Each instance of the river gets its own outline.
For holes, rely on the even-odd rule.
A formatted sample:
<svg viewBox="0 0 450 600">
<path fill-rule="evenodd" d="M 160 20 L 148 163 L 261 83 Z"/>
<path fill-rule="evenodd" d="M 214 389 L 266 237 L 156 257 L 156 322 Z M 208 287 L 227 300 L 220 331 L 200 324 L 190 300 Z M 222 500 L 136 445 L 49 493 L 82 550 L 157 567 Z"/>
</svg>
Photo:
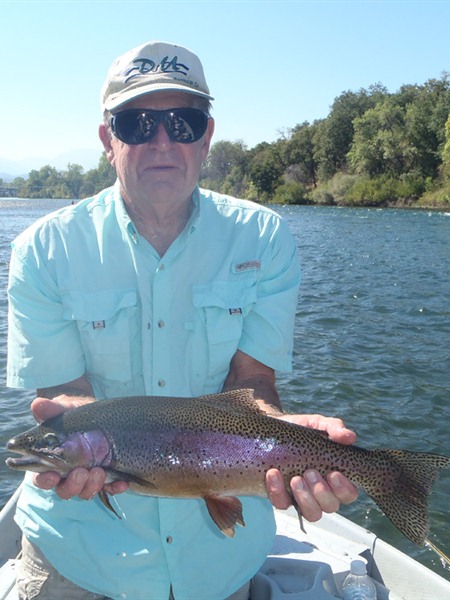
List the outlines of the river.
<svg viewBox="0 0 450 600">
<path fill-rule="evenodd" d="M 288 222 L 298 242 L 303 273 L 295 330 L 294 365 L 292 373 L 278 375 L 278 388 L 287 409 L 296 412 L 318 412 L 342 417 L 358 434 L 358 444 L 367 447 L 393 447 L 450 454 L 450 213 L 391 209 L 311 207 L 275 207 Z M 32 423 L 28 408 L 33 393 L 5 388 L 6 342 L 6 289 L 10 242 L 17 234 L 38 217 L 69 202 L 57 200 L 27 200 L 11 198 L 0 200 L 0 505 L 4 504 L 22 476 L 4 467 L 6 440 Z M 362 494 L 357 502 L 341 509 L 341 513 L 370 530 L 450 580 L 450 574 L 431 551 L 414 546 L 397 531 L 368 498 Z M 450 533 L 449 518 L 450 474 L 448 469 L 441 476 L 430 499 L 431 541 L 450 556 Z"/>
</svg>

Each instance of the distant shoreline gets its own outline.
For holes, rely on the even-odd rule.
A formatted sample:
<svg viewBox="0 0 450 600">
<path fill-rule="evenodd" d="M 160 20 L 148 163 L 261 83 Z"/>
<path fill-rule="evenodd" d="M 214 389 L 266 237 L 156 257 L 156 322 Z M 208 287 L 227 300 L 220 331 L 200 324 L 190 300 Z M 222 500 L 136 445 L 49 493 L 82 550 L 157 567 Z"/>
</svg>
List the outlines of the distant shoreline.
<svg viewBox="0 0 450 600">
<path fill-rule="evenodd" d="M 440 203 L 434 203 L 426 204 L 419 201 L 406 201 L 402 199 L 379 203 L 373 203 L 362 201 L 358 203 L 322 202 L 314 202 L 310 201 L 295 203 L 269 203 L 259 202 L 268 206 L 301 206 L 316 207 L 339 208 L 358 208 L 379 209 L 414 210 L 442 212 L 450 212 L 450 201 L 448 204 Z M 28 198 L 19 196 L 7 195 L 1 195 L 0 191 L 0 200 L 15 200 L 28 201 L 30 200 L 38 202 L 42 200 L 53 202 L 67 202 L 68 205 L 77 203 L 86 198 L 71 199 L 63 198 Z"/>
</svg>

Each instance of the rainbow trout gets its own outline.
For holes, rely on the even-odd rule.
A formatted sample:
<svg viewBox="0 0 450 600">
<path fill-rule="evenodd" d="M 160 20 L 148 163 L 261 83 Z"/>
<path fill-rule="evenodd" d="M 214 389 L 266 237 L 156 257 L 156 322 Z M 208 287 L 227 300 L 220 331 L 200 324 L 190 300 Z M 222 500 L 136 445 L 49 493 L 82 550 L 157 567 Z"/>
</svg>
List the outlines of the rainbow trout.
<svg viewBox="0 0 450 600">
<path fill-rule="evenodd" d="M 415 544 L 423 545 L 429 530 L 427 497 L 440 469 L 450 466 L 450 458 L 440 455 L 388 449 L 369 450 L 354 446 L 344 446 L 331 441 L 323 433 L 268 416 L 262 412 L 254 400 L 252 390 L 238 390 L 195 398 L 159 397 L 140 397 L 120 398 L 91 403 L 63 413 L 11 439 L 7 445 L 8 450 L 24 455 L 19 458 L 8 458 L 6 462 L 10 468 L 40 472 L 53 469 L 63 476 L 76 466 L 101 466 L 106 470 L 109 480 L 126 480 L 133 491 L 152 496 L 190 498 L 203 498 L 213 520 L 225 535 L 233 536 L 236 524 L 244 525 L 241 503 L 236 496 L 266 496 L 265 473 L 273 466 L 282 472 L 289 492 L 289 479 L 309 469 L 317 469 L 323 476 L 333 470 L 339 471 L 367 493 L 400 531 Z M 113 511 L 105 493 L 101 493 L 103 502 Z"/>
</svg>

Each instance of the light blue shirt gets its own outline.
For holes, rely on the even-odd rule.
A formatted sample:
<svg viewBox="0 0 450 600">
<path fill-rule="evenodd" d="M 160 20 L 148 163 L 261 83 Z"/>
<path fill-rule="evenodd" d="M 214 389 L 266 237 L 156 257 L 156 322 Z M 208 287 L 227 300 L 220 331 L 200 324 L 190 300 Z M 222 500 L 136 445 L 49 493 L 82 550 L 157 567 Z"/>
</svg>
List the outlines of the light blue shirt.
<svg viewBox="0 0 450 600">
<path fill-rule="evenodd" d="M 44 217 L 13 242 L 9 290 L 10 303 L 8 362 L 8 386 L 38 389 L 68 382 L 86 373 L 98 398 L 138 395 L 194 396 L 221 391 L 231 360 L 237 348 L 276 370 L 291 370 L 293 324 L 300 276 L 295 243 L 284 221 L 271 210 L 249 202 L 198 189 L 193 194 L 194 209 L 190 221 L 162 258 L 138 232 L 126 211 L 117 185 L 93 197 Z M 222 600 L 248 581 L 263 562 L 273 542 L 274 522 L 270 503 L 261 498 L 242 498 L 246 528 L 238 527 L 234 539 L 225 538 L 210 518 L 203 500 L 156 499 L 128 492 L 115 497 L 123 520 L 106 510 L 99 501 L 62 500 L 52 491 L 37 490 L 27 476 L 16 519 L 28 537 L 36 543 L 61 574 L 88 590 L 118 599 L 167 599 L 171 584 L 176 600 Z"/>
</svg>

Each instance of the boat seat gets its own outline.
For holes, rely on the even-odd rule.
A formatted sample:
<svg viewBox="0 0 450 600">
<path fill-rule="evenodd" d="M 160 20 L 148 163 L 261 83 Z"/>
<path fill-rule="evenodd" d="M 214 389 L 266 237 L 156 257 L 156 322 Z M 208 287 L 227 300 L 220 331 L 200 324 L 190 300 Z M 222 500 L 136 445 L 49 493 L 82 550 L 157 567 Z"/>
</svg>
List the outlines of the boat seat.
<svg viewBox="0 0 450 600">
<path fill-rule="evenodd" d="M 308 600 L 314 598 L 314 600 L 334 600 L 339 597 L 332 570 L 328 564 L 309 560 L 301 561 L 284 557 L 269 557 L 254 578 L 252 584 L 252 596 L 262 600 Z"/>
</svg>

